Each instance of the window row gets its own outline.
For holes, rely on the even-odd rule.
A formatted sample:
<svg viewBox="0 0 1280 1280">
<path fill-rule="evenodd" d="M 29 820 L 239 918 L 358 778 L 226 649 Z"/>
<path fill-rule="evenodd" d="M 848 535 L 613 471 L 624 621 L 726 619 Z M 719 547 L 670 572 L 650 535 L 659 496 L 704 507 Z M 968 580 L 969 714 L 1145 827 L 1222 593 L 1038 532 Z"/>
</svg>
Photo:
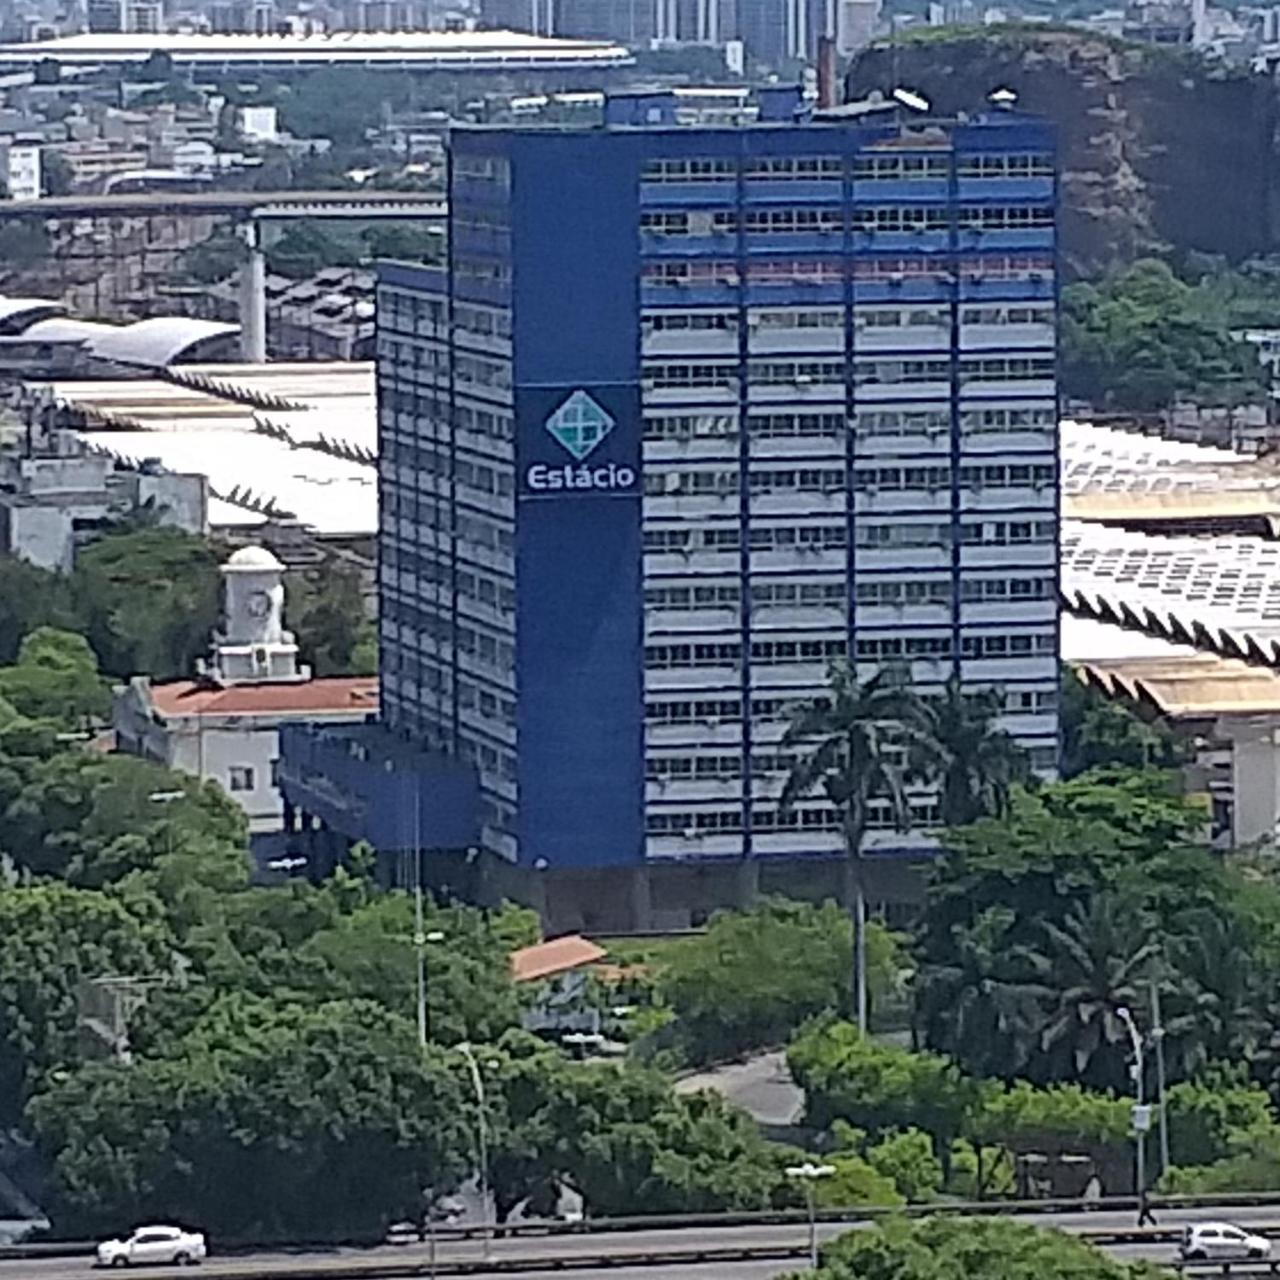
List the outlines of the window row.
<svg viewBox="0 0 1280 1280">
<path fill-rule="evenodd" d="M 921 547 L 946 547 L 951 545 L 952 533 L 950 523 L 874 523 L 862 521 L 856 525 L 857 546 L 868 548 Z M 963 545 L 1001 546 L 1006 545 L 1052 544 L 1056 536 L 1056 523 L 1051 520 L 1018 520 L 1014 521 L 966 521 L 960 526 Z"/>
<path fill-rule="evenodd" d="M 859 636 L 854 646 L 857 661 L 934 660 L 949 660 L 955 655 L 951 634 L 941 632 L 935 635 L 905 635 Z M 1058 648 L 1056 632 L 1005 633 L 968 633 L 961 636 L 961 655 L 966 658 L 993 658 L 1056 655 Z"/>
<path fill-rule="evenodd" d="M 761 551 L 778 550 L 795 547 L 814 550 L 839 549 L 846 545 L 846 530 L 844 524 L 826 525 L 778 526 L 755 526 L 750 531 L 749 542 L 751 549 Z M 700 528 L 650 529 L 644 531 L 644 551 L 649 552 L 735 551 L 740 549 L 739 528 L 735 525 Z"/>
<path fill-rule="evenodd" d="M 846 601 L 846 591 L 842 580 L 813 582 L 771 581 L 751 583 L 749 595 L 752 606 L 757 608 L 784 607 L 790 608 L 825 607 L 844 608 Z M 645 587 L 644 598 L 646 608 L 655 611 L 683 611 L 710 608 L 738 608 L 741 602 L 740 586 L 736 583 L 682 584 Z"/>
<path fill-rule="evenodd" d="M 645 645 L 645 667 L 652 670 L 726 666 L 737 666 L 741 660 L 742 647 L 739 642 L 725 642 L 651 644 Z M 829 662 L 847 656 L 848 646 L 845 638 L 810 638 L 797 640 L 755 640 L 750 643 L 750 658 L 753 663 L 768 665 Z"/>
<path fill-rule="evenodd" d="M 959 468 L 960 487 L 974 489 L 1020 487 L 1041 487 L 1055 483 L 1056 469 L 1053 464 L 1020 464 L 1003 464 L 964 465 Z M 856 469 L 856 488 L 863 489 L 872 487 L 889 491 L 950 488 L 952 469 L 946 464 L 914 467 L 889 466 Z"/>
<path fill-rule="evenodd" d="M 517 709 L 515 700 L 505 695 L 501 696 L 464 678 L 458 678 L 458 701 L 460 709 L 467 711 L 477 711 L 481 716 L 500 721 L 504 724 L 512 727 L 516 726 Z"/>
<path fill-rule="evenodd" d="M 510 311 L 485 309 L 463 303 L 458 303 L 454 305 L 453 322 L 456 330 L 488 337 L 509 338 L 512 332 Z"/>
<path fill-rule="evenodd" d="M 455 355 L 454 366 L 454 377 L 457 382 L 490 389 L 509 390 L 511 386 L 511 362 L 502 360 L 492 360 L 459 352 Z"/>
<path fill-rule="evenodd" d="M 765 285 L 841 283 L 850 272 L 855 280 L 891 283 L 913 279 L 952 283 L 957 273 L 965 282 L 995 281 L 1052 280 L 1053 258 L 1036 254 L 997 254 L 954 258 L 946 253 L 886 256 L 861 255 L 850 258 L 749 258 L 746 265 L 746 283 Z M 642 266 L 642 282 L 647 285 L 665 285 L 694 287 L 739 286 L 744 276 L 736 259 L 651 259 Z"/>
<path fill-rule="evenodd" d="M 954 596 L 950 577 L 931 579 L 912 578 L 906 579 L 876 578 L 856 583 L 855 599 L 858 604 L 899 606 L 925 604 L 951 604 Z M 977 578 L 966 576 L 961 579 L 960 588 L 961 599 L 965 602 L 1047 600 L 1055 596 L 1056 586 L 1053 578 L 1044 576 L 1006 578 Z"/>
<path fill-rule="evenodd" d="M 456 530 L 459 541 L 485 550 L 509 553 L 513 551 L 514 543 L 513 531 L 508 525 L 497 523 L 482 516 L 460 511 L 456 516 Z"/>
<path fill-rule="evenodd" d="M 852 170 L 855 180 L 876 181 L 946 180 L 953 160 L 950 151 L 940 150 L 937 154 L 863 153 L 852 158 Z M 954 157 L 958 176 L 968 179 L 1051 177 L 1054 172 L 1052 156 L 1044 153 L 960 153 Z M 772 181 L 842 179 L 848 162 L 844 156 L 749 157 L 742 161 L 741 172 L 746 177 Z M 734 159 L 727 157 L 653 159 L 646 163 L 642 174 L 644 182 L 676 183 L 734 179 L 740 170 Z"/>
<path fill-rule="evenodd" d="M 741 752 L 700 755 L 661 756 L 646 759 L 646 778 L 651 781 L 682 781 L 702 779 L 735 779 L 743 777 L 743 760 Z M 759 777 L 788 773 L 798 757 L 790 753 L 759 752 L 751 754 L 750 767 L 752 776 Z"/>
<path fill-rule="evenodd" d="M 948 328 L 951 323 L 951 311 L 947 306 L 881 307 L 855 306 L 853 313 L 854 329 L 917 328 Z M 790 330 L 841 330 L 844 326 L 847 312 L 841 308 L 788 308 L 784 309 L 752 309 L 747 314 L 747 327 L 761 331 Z M 739 314 L 735 311 L 696 312 L 681 311 L 648 311 L 642 319 L 643 332 L 737 332 Z M 963 306 L 960 315 L 961 324 L 990 326 L 1003 325 L 1053 324 L 1055 314 L 1051 305 L 1019 305 Z"/>
<path fill-rule="evenodd" d="M 473 284 L 484 286 L 508 286 L 511 281 L 511 270 L 509 264 L 496 259 L 468 257 L 459 255 L 454 257 L 453 268 L 453 275 L 455 283 L 464 285 Z"/>
<path fill-rule="evenodd" d="M 859 410 L 856 419 L 858 431 L 865 436 L 899 437 L 946 434 L 950 431 L 951 417 L 949 410 Z M 1056 415 L 1052 407 L 1036 408 L 965 410 L 961 412 L 961 429 L 966 433 L 975 433 L 1032 430 L 1052 430 L 1056 425 Z"/>
<path fill-rule="evenodd" d="M 699 809 L 685 812 L 662 810 L 646 813 L 646 833 L 654 836 L 669 835 L 693 838 L 700 836 L 741 832 L 742 814 L 739 808 L 720 810 Z M 784 810 L 773 808 L 752 809 L 751 830 L 758 833 L 811 831 L 836 832 L 841 829 L 839 812 L 831 807 L 807 807 Z M 939 820 L 937 800 L 917 800 L 910 803 L 909 827 L 925 829 L 936 826 Z M 895 816 L 888 800 L 873 800 L 868 803 L 867 827 L 876 831 L 896 828 Z"/>
</svg>

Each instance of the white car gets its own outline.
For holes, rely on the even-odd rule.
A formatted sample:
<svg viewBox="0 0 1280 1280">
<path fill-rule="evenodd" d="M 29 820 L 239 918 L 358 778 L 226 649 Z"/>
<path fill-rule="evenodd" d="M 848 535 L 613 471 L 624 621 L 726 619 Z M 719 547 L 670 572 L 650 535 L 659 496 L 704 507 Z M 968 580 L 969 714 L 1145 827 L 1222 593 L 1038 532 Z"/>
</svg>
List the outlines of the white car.
<svg viewBox="0 0 1280 1280">
<path fill-rule="evenodd" d="M 114 1239 L 101 1243 L 97 1249 L 97 1265 L 104 1267 L 124 1267 L 149 1264 L 196 1265 L 203 1261 L 208 1253 L 204 1234 L 188 1232 L 174 1226 L 147 1226 L 138 1228 L 127 1239 Z"/>
<path fill-rule="evenodd" d="M 1253 1259 L 1262 1260 L 1271 1258 L 1272 1242 L 1267 1238 L 1253 1234 L 1231 1224 L 1208 1222 L 1184 1226 L 1180 1248 L 1181 1257 L 1187 1261 L 1211 1261 Z"/>
</svg>

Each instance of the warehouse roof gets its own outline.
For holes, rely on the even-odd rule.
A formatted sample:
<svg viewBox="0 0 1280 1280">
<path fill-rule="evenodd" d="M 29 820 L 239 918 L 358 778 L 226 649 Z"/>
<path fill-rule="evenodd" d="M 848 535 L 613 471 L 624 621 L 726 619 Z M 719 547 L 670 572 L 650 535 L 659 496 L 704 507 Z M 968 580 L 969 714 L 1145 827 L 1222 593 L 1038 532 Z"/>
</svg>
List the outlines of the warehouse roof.
<svg viewBox="0 0 1280 1280">
<path fill-rule="evenodd" d="M 239 331 L 236 325 L 195 318 L 174 316 L 150 318 L 122 325 L 64 317 L 42 319 L 24 329 L 22 337 L 32 340 L 82 340 L 94 356 L 121 364 L 155 367 L 167 366 L 209 340 L 234 335 Z"/>
<path fill-rule="evenodd" d="M 1061 547 L 1061 595 L 1068 610 L 1179 643 L 1253 661 L 1280 664 L 1280 543 L 1252 537 L 1157 537 L 1070 519 L 1063 524 Z"/>
<path fill-rule="evenodd" d="M 377 529 L 376 418 L 372 365 L 306 363 L 261 365 L 239 364 L 186 365 L 155 378 L 69 381 L 47 384 L 56 399 L 81 411 L 93 426 L 80 434 L 92 447 L 130 465 L 153 457 L 168 469 L 205 474 L 210 480 L 210 520 L 214 525 L 254 523 L 273 516 L 294 518 L 324 534 L 368 534 Z"/>
</svg>

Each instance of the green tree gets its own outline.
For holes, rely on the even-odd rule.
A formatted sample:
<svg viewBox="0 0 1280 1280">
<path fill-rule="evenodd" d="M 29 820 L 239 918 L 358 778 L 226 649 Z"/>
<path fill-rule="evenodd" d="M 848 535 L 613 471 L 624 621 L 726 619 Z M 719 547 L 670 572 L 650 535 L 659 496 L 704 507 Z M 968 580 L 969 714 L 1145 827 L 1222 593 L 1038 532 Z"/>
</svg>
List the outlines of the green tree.
<svg viewBox="0 0 1280 1280">
<path fill-rule="evenodd" d="M 110 711 L 110 693 L 99 673 L 96 657 L 85 639 L 78 634 L 40 626 L 22 640 L 16 665 L 0 668 L 0 695 L 20 714 L 31 718 L 55 721 L 66 729 L 82 729 L 106 718 Z"/>
<path fill-rule="evenodd" d="M 418 1049 L 411 1024 L 368 1002 L 333 1001 L 309 1009 L 238 997 L 215 1004 L 173 1057 L 91 1065 L 49 1085 L 29 1106 L 30 1121 L 53 1171 L 54 1211 L 70 1230 L 101 1232 L 147 1216 L 199 1222 L 218 1236 L 287 1239 L 373 1235 L 394 1216 L 418 1216 L 424 1186 L 451 1190 L 465 1169 L 464 1103 L 458 1076 L 440 1051 Z"/>
<path fill-rule="evenodd" d="M 1148 1263 L 1116 1261 L 1088 1242 L 1060 1232 L 1004 1219 L 974 1219 L 934 1216 L 911 1220 L 894 1219 L 849 1232 L 823 1248 L 821 1267 L 813 1275 L 819 1280 L 951 1280 L 958 1277 L 997 1276 L 1002 1280 L 1156 1280 L 1165 1273 Z"/>
<path fill-rule="evenodd" d="M 169 975 L 173 961 L 169 940 L 155 905 L 147 916 L 131 911 L 107 895 L 55 884 L 17 886 L 0 883 L 0 1038 L 0 1120 L 12 1122 L 32 1086 L 53 1069 L 70 1067 L 79 1059 L 78 1002 L 81 983 L 104 977 L 149 977 Z"/>
<path fill-rule="evenodd" d="M 1158 951 L 1151 922 L 1132 912 L 1132 904 L 1102 893 L 1086 904 L 1077 904 L 1062 923 L 1044 922 L 1046 941 L 1043 972 L 1052 1003 L 1041 1036 L 1041 1049 L 1048 1062 L 1043 1078 L 1080 1082 L 1093 1088 L 1122 1091 L 1128 1078 L 1129 1033 L 1117 1010 L 1138 1008 L 1143 1000 Z"/>
<path fill-rule="evenodd" d="M 1063 668 L 1061 729 L 1063 744 L 1063 776 L 1069 778 L 1097 767 L 1170 768 L 1180 764 L 1185 753 L 1180 742 L 1162 721 L 1145 721 L 1119 701 L 1083 683 L 1069 666 Z"/>
<path fill-rule="evenodd" d="M 897 1190 L 909 1203 L 922 1203 L 934 1200 L 943 1187 L 943 1163 L 936 1157 L 931 1136 L 917 1128 L 888 1134 L 866 1149 L 865 1156 L 868 1163 L 876 1172 L 891 1180 Z"/>
<path fill-rule="evenodd" d="M 1198 1079 L 1177 1084 L 1169 1090 L 1167 1099 L 1171 1160 L 1176 1166 L 1204 1166 L 1276 1142 L 1280 1135 L 1271 1101 L 1266 1091 L 1248 1083 L 1242 1064 L 1220 1064 L 1203 1073 Z"/>
<path fill-rule="evenodd" d="M 840 1120 L 878 1139 L 900 1130 L 919 1130 L 931 1135 L 939 1160 L 948 1158 L 953 1141 L 972 1132 L 986 1100 L 997 1087 L 965 1076 L 949 1058 L 873 1042 L 848 1023 L 815 1023 L 792 1043 L 787 1060 L 794 1079 L 805 1090 L 805 1122 L 819 1128 L 830 1128 Z"/>
<path fill-rule="evenodd" d="M 0 599 L 5 603 L 0 612 L 0 666 L 16 661 L 23 638 L 38 627 L 49 626 L 64 630 L 74 630 L 69 592 L 64 578 L 9 555 L 0 554 Z"/>
<path fill-rule="evenodd" d="M 318 571 L 295 583 L 290 609 L 291 624 L 296 635 L 302 656 L 317 675 L 373 675 L 376 670 L 376 633 L 368 614 L 359 572 L 330 558 Z"/>
<path fill-rule="evenodd" d="M 1063 289 L 1061 374 L 1064 391 L 1096 405 L 1150 412 L 1168 409 L 1178 398 L 1187 397 L 1203 402 L 1219 401 L 1225 393 L 1246 391 L 1260 401 L 1265 395 L 1263 373 L 1254 350 L 1232 338 L 1224 319 L 1206 310 L 1201 295 L 1175 276 L 1169 265 L 1154 259 L 1141 259 L 1097 284 L 1079 283 Z"/>
<path fill-rule="evenodd" d="M 40 875 L 56 876 L 80 887 L 95 888 L 118 882 L 133 872 L 152 872 L 196 843 L 207 867 L 185 867 L 185 873 L 198 882 L 217 865 L 229 864 L 244 874 L 246 829 L 243 812 L 213 783 L 202 784 L 138 758 L 79 750 L 66 750 L 17 761 L 21 785 L 4 810 L 0 844 L 18 865 Z M 162 805 L 150 799 L 160 793 L 180 794 L 183 799 Z"/>
<path fill-rule="evenodd" d="M 887 801 L 900 823 L 905 825 L 907 811 L 899 759 L 906 746 L 907 722 L 917 717 L 917 705 L 902 671 L 887 667 L 862 683 L 849 663 L 837 663 L 831 668 L 829 693 L 798 708 L 783 739 L 783 747 L 798 755 L 784 786 L 779 805 L 786 812 L 801 798 L 819 789 L 840 816 L 845 851 L 843 900 L 853 915 L 853 1001 L 858 1026 L 865 1031 L 868 1024 L 868 1000 L 865 889 L 861 864 L 863 846 L 873 798 Z"/>
<path fill-rule="evenodd" d="M 689 1058 L 698 1061 L 719 1059 L 767 1046 L 781 1044 L 810 1017 L 828 1011 L 851 1014 L 848 985 L 843 976 L 849 972 L 853 934 L 847 914 L 831 902 L 818 907 L 778 899 L 766 901 L 749 912 L 722 912 L 713 918 L 706 933 L 674 950 L 667 970 L 659 977 L 659 991 L 677 1016 L 676 1030 Z M 873 1004 L 894 990 L 904 962 L 891 934 L 873 922 L 867 936 L 868 981 Z"/>
<path fill-rule="evenodd" d="M 172 529 L 153 529 L 103 537 L 80 550 L 72 577 L 72 592 L 87 635 L 106 673 L 123 678 L 142 673 L 158 680 L 191 675 L 196 658 L 205 652 L 218 619 L 220 580 L 217 558 L 207 540 Z"/>
<path fill-rule="evenodd" d="M 967 693 L 958 678 L 951 678 L 940 696 L 921 699 L 917 715 L 920 731 L 912 737 L 911 764 L 916 773 L 939 781 L 939 812 L 943 825 L 961 826 L 984 816 L 999 816 L 1008 810 L 1012 786 L 1030 779 L 1029 761 L 1026 753 L 1008 733 L 994 725 L 1005 706 L 1002 692 L 988 687 Z"/>
</svg>

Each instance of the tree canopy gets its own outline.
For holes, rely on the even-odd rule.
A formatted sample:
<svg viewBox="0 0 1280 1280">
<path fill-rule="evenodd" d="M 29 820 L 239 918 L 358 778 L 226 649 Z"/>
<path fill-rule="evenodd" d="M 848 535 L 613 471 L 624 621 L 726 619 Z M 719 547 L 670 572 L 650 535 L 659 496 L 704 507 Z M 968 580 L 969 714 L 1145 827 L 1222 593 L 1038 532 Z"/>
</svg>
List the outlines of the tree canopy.
<svg viewBox="0 0 1280 1280">
<path fill-rule="evenodd" d="M 889 1220 L 847 1233 L 823 1248 L 821 1268 L 811 1274 L 818 1280 L 952 1280 L 959 1277 L 999 1276 L 1001 1280 L 1156 1280 L 1165 1273 L 1148 1263 L 1115 1260 L 1089 1243 L 1064 1233 L 1009 1220 L 932 1217 L 915 1220 Z"/>
<path fill-rule="evenodd" d="M 1217 405 L 1265 397 L 1265 376 L 1254 349 L 1230 336 L 1227 318 L 1196 288 L 1179 279 L 1164 261 L 1142 258 L 1101 281 L 1068 285 L 1063 291 L 1061 376 L 1064 392 L 1098 406 L 1141 411 L 1167 410 L 1179 398 Z"/>
</svg>

